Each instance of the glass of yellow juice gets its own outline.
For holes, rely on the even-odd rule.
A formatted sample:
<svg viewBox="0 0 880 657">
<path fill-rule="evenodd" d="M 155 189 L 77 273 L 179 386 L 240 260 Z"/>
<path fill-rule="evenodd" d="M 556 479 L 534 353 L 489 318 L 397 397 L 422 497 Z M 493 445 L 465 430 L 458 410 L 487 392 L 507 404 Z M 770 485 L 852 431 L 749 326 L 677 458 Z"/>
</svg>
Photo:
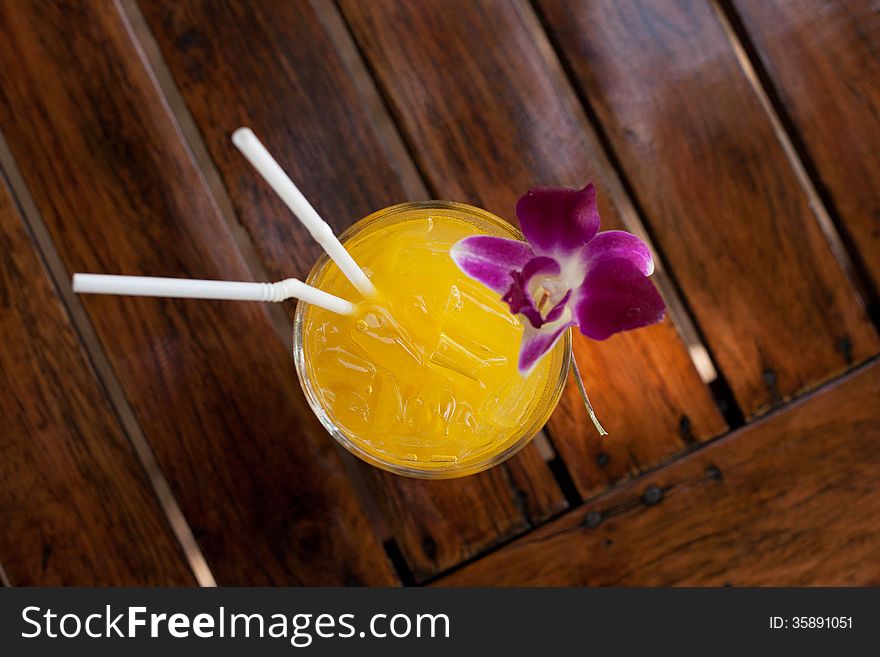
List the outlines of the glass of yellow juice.
<svg viewBox="0 0 880 657">
<path fill-rule="evenodd" d="M 297 372 L 309 404 L 329 433 L 358 458 L 394 473 L 423 478 L 448 478 L 477 473 L 501 462 L 526 445 L 548 420 L 562 393 L 572 354 L 569 331 L 525 378 L 518 372 L 517 363 L 523 325 L 496 293 L 460 272 L 448 251 L 459 239 L 478 234 L 523 239 L 516 227 L 481 209 L 453 202 L 432 201 L 399 204 L 373 213 L 350 227 L 339 239 L 370 277 L 379 294 L 372 298 L 362 298 L 331 260 L 323 255 L 307 278 L 308 284 L 356 303 L 354 314 L 345 317 L 300 301 L 294 319 L 294 358 Z"/>
</svg>

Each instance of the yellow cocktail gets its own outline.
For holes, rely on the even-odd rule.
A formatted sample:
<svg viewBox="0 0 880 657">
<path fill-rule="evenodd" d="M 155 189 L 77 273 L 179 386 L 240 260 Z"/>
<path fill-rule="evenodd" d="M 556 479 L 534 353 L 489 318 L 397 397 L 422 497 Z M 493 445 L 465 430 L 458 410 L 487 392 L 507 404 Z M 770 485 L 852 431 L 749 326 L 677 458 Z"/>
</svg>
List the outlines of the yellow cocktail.
<svg viewBox="0 0 880 657">
<path fill-rule="evenodd" d="M 434 478 L 466 475 L 494 465 L 520 449 L 543 425 L 559 399 L 570 360 L 570 338 L 567 334 L 525 379 L 516 370 L 523 324 L 492 291 L 461 273 L 448 254 L 453 244 L 475 233 L 519 238 L 517 230 L 496 216 L 470 206 L 447 202 L 403 203 L 372 214 L 341 235 L 343 244 L 370 277 L 379 292 L 376 298 L 362 299 L 332 261 L 322 257 L 312 271 L 307 282 L 329 293 L 358 302 L 353 316 L 341 316 L 305 303 L 298 306 L 294 326 L 294 349 L 297 371 L 310 404 L 329 432 L 349 450 L 370 463 L 400 474 Z"/>
</svg>

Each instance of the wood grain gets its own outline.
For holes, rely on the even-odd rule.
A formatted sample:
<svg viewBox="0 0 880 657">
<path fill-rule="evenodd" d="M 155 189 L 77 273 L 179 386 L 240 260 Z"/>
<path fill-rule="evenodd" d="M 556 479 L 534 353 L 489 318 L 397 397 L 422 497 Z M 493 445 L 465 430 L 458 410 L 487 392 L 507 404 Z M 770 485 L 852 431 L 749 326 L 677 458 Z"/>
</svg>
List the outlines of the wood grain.
<svg viewBox="0 0 880 657">
<path fill-rule="evenodd" d="M 0 176 L 0 336 L 0 418 L 0 516 L 4 519 L 0 538 L 0 558 L 12 584 L 28 586 L 77 585 L 194 585 L 194 578 L 131 447 L 93 373 L 85 353 L 24 228 L 5 183 Z"/>
<path fill-rule="evenodd" d="M 437 195 L 481 206 L 511 219 L 516 199 L 535 185 L 581 186 L 593 179 L 599 188 L 599 203 L 605 228 L 622 228 L 621 214 L 627 202 L 591 131 L 582 121 L 560 74 L 539 46 L 540 37 L 522 4 L 515 2 L 396 3 L 382 0 L 368 3 L 342 1 L 343 12 L 386 95 L 420 167 Z M 669 320 L 663 324 L 596 344 L 577 336 L 574 351 L 587 379 L 589 391 L 611 436 L 600 441 L 587 417 L 575 388 L 571 385 L 550 424 L 552 438 L 582 496 L 588 497 L 602 491 L 606 486 L 674 454 L 689 441 L 701 441 L 722 431 L 725 426 Z M 685 436 L 680 431 L 683 421 L 689 429 Z"/>
<path fill-rule="evenodd" d="M 309 411 L 298 387 L 291 360 L 272 331 L 264 308 L 256 304 L 101 297 L 84 297 L 83 302 L 136 415 L 212 569 L 220 584 L 393 584 L 396 578 L 358 503 L 332 443 Z M 248 273 L 145 67 L 114 2 L 11 2 L 0 3 L 0 125 L 68 270 L 229 279 L 247 278 Z"/>
<path fill-rule="evenodd" d="M 779 586 L 820 585 L 880 585 L 880 406 L 880 364 L 876 361 L 844 379 L 655 473 L 638 480 L 539 529 L 520 540 L 442 580 L 445 585 L 575 585 L 654 586 L 689 585 Z"/>
<path fill-rule="evenodd" d="M 792 121 L 824 188 L 829 193 L 841 220 L 844 231 L 876 289 L 880 288 L 880 191 L 877 184 L 880 174 L 880 60 L 876 47 L 880 36 L 880 13 L 876 4 L 866 0 L 802 0 L 798 2 L 735 0 L 733 4 L 742 20 L 788 116 Z"/>
<path fill-rule="evenodd" d="M 682 288 L 705 337 L 747 417 L 755 415 L 860 363 L 880 349 L 877 336 L 831 251 L 761 107 L 739 67 L 729 42 L 708 3 L 688 0 L 661 0 L 657 2 L 599 0 L 575 5 L 555 0 L 537 2 L 582 92 L 594 108 L 646 214 L 648 224 Z"/>
<path fill-rule="evenodd" d="M 250 125 L 337 232 L 376 209 L 408 199 L 413 190 L 407 189 L 350 76 L 310 3 L 184 2 L 173 3 L 145 0 L 139 4 L 224 182 L 236 212 L 273 276 L 307 275 L 321 249 L 228 141 L 230 133 L 241 125 Z M 429 482 L 400 478 L 364 465 L 364 474 L 374 491 L 411 570 L 417 579 L 429 577 L 485 550 L 565 508 L 565 501 L 551 473 L 535 450 L 529 449 L 516 456 L 511 469 L 499 468 L 464 480 Z"/>
</svg>

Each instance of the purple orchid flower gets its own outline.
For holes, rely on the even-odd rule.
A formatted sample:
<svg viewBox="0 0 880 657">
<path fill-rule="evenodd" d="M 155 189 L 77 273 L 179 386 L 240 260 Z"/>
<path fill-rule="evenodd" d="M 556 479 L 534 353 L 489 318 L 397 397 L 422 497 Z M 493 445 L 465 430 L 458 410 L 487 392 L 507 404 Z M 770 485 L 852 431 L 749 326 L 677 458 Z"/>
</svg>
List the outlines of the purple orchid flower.
<svg viewBox="0 0 880 657">
<path fill-rule="evenodd" d="M 526 318 L 518 365 L 520 374 L 527 375 L 544 355 L 549 352 L 566 330 L 576 325 L 585 336 L 601 341 L 614 334 L 659 322 L 665 314 L 664 302 L 649 277 L 654 271 L 653 258 L 647 246 L 636 235 L 616 230 L 599 232 L 600 223 L 594 186 L 590 184 L 583 189 L 534 188 L 518 200 L 516 214 L 527 242 L 489 236 L 469 236 L 453 246 L 450 255 L 463 272 L 497 292 L 510 307 L 512 313 L 522 315 Z"/>
</svg>

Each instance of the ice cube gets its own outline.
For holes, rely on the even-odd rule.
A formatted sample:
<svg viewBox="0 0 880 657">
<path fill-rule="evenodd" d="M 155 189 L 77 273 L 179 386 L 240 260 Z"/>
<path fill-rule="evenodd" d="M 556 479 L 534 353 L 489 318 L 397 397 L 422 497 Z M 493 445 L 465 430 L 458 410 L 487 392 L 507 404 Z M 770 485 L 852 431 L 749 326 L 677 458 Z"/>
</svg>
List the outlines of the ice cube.
<svg viewBox="0 0 880 657">
<path fill-rule="evenodd" d="M 339 327 L 330 322 L 321 322 L 314 326 L 310 330 L 315 344 L 325 348 L 335 346 L 339 343 L 340 333 Z"/>
<path fill-rule="evenodd" d="M 487 315 L 487 321 L 500 329 L 504 326 L 507 330 L 518 329 L 521 325 L 519 319 L 511 313 L 507 304 L 494 291 L 475 281 L 464 279 L 456 281 L 446 308 L 447 312 L 458 311 L 467 316 L 480 315 Z"/>
<path fill-rule="evenodd" d="M 428 366 L 442 374 L 455 380 L 462 376 L 481 387 L 486 387 L 478 378 L 479 370 L 484 367 L 506 363 L 506 359 L 502 357 L 491 357 L 483 358 L 466 347 L 442 331 L 437 346 L 430 356 Z"/>
<path fill-rule="evenodd" d="M 365 433 L 369 428 L 369 402 L 367 396 L 347 388 L 335 391 L 331 404 L 331 408 L 334 418 L 348 431 L 356 435 Z"/>
<path fill-rule="evenodd" d="M 429 359 L 428 366 L 454 381 L 459 381 L 464 378 L 484 388 L 485 384 L 481 377 L 481 369 L 507 365 L 507 358 L 494 352 L 487 344 L 489 336 L 493 340 L 497 339 L 499 330 L 515 331 L 516 329 L 507 319 L 503 320 L 504 324 L 499 326 L 494 321 L 484 322 L 484 318 L 500 314 L 491 309 L 485 307 L 479 299 L 475 298 L 467 284 L 452 284 L 443 313 L 440 318 L 440 332 L 437 344 Z M 474 317 L 480 317 L 479 325 L 473 326 Z M 479 310 L 474 313 L 472 304 L 479 304 Z"/>
<path fill-rule="evenodd" d="M 391 270 L 407 276 L 435 275 L 438 268 L 453 265 L 449 251 L 458 239 L 451 236 L 444 236 L 437 233 L 433 229 L 433 221 L 429 218 L 425 223 L 421 224 L 414 223 L 407 227 L 407 233 L 397 244 L 390 256 Z"/>
<path fill-rule="evenodd" d="M 439 393 L 437 400 L 432 405 L 432 409 L 436 414 L 439 420 L 447 427 L 454 419 L 456 412 L 457 402 L 451 391 L 444 390 Z"/>
<path fill-rule="evenodd" d="M 473 282 L 459 280 L 452 286 L 443 315 L 443 323 L 455 328 L 460 332 L 468 336 L 475 346 L 485 349 L 485 336 L 491 336 L 494 341 L 503 334 L 517 339 L 522 326 L 518 318 L 510 312 L 509 307 L 491 290 Z M 475 318 L 479 318 L 479 331 L 475 331 L 472 325 Z"/>
<path fill-rule="evenodd" d="M 407 435 L 408 444 L 415 445 L 422 445 L 425 441 L 442 434 L 443 426 L 438 420 L 437 412 L 433 405 L 431 400 L 426 398 L 424 385 L 411 385 L 405 387 L 403 391 L 404 401 L 404 417 L 409 431 Z"/>
<path fill-rule="evenodd" d="M 351 335 L 352 340 L 365 352 L 376 365 L 392 371 L 397 371 L 408 365 L 421 365 L 424 359 L 423 352 L 406 330 L 385 308 L 371 304 L 363 310 L 361 316 L 355 323 Z"/>
<path fill-rule="evenodd" d="M 381 373 L 377 375 L 371 399 L 370 416 L 374 433 L 387 434 L 391 433 L 397 428 L 406 427 L 405 404 L 405 399 L 401 390 L 394 378 L 387 373 Z"/>
<path fill-rule="evenodd" d="M 533 389 L 527 380 L 517 375 L 500 389 L 497 394 L 490 395 L 480 409 L 480 414 L 496 426 L 509 429 L 520 425 L 527 416 L 531 406 Z"/>
<path fill-rule="evenodd" d="M 467 433 L 474 433 L 477 429 L 478 424 L 471 405 L 465 402 L 459 401 L 456 406 L 452 421 L 460 432 Z"/>
<path fill-rule="evenodd" d="M 432 315 L 429 309 L 428 301 L 422 293 L 414 293 L 406 296 L 403 302 L 403 321 L 411 336 L 421 344 L 433 345 L 437 342 L 439 331 L 439 326 L 436 320 L 436 312 Z"/>
<path fill-rule="evenodd" d="M 323 362 L 333 362 L 339 365 L 344 372 L 344 379 L 336 382 L 331 387 L 341 387 L 350 388 L 368 395 L 372 392 L 377 369 L 367 360 L 341 347 L 331 347 L 320 350 L 317 358 Z"/>
</svg>

